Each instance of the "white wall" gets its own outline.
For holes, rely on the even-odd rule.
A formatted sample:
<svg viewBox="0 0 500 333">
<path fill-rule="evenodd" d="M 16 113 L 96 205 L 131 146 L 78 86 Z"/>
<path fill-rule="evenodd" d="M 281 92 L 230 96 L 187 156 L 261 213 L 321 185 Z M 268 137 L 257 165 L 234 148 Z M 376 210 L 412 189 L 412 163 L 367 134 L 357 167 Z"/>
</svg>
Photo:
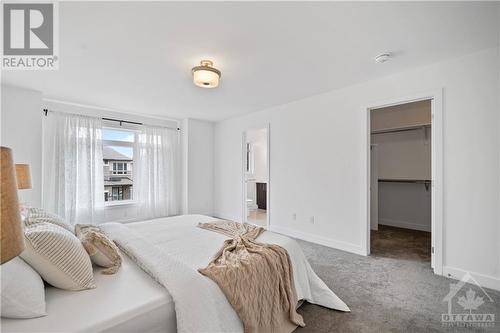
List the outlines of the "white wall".
<svg viewBox="0 0 500 333">
<path fill-rule="evenodd" d="M 440 88 L 444 88 L 444 250 L 443 257 L 445 273 L 467 270 L 478 275 L 492 287 L 499 287 L 500 242 L 498 229 L 499 219 L 499 101 L 499 49 L 495 48 L 338 90 L 218 123 L 215 130 L 215 214 L 224 218 L 240 220 L 242 208 L 241 169 L 241 132 L 247 129 L 261 127 L 270 122 L 271 164 L 270 188 L 271 228 L 298 237 L 355 252 L 362 253 L 362 239 L 365 234 L 367 215 L 367 117 L 365 106 L 376 105 L 380 101 Z M 296 212 L 297 220 L 291 217 Z"/>
<path fill-rule="evenodd" d="M 422 184 L 396 183 L 387 183 L 383 182 L 378 184 L 378 224 L 393 226 L 403 228 L 431 232 L 431 188 L 427 188 Z"/>
<path fill-rule="evenodd" d="M 214 153 L 213 139 L 214 127 L 212 122 L 190 119 L 183 119 L 182 126 L 183 164 L 184 173 L 183 178 L 183 214 L 198 214 L 213 215 L 213 205 Z"/>
<path fill-rule="evenodd" d="M 32 176 L 32 189 L 19 190 L 19 196 L 20 202 L 35 206 L 40 206 L 41 202 L 41 193 L 42 167 L 41 163 L 42 153 L 42 144 L 41 140 L 42 126 L 42 93 L 37 91 L 2 85 L 1 112 L 1 145 L 12 148 L 15 163 L 26 163 L 30 165 Z"/>
</svg>

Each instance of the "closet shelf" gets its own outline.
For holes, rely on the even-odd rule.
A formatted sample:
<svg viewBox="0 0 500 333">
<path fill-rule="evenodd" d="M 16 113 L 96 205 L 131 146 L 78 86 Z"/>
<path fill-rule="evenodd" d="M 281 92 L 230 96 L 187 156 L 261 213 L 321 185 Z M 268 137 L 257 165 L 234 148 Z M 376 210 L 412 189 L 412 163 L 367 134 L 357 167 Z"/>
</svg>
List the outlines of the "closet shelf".
<svg viewBox="0 0 500 333">
<path fill-rule="evenodd" d="M 404 127 L 392 128 L 373 130 L 372 129 L 371 134 L 379 134 L 397 132 L 409 131 L 414 130 L 430 128 L 432 124 L 421 124 L 419 125 L 406 126 Z"/>
</svg>

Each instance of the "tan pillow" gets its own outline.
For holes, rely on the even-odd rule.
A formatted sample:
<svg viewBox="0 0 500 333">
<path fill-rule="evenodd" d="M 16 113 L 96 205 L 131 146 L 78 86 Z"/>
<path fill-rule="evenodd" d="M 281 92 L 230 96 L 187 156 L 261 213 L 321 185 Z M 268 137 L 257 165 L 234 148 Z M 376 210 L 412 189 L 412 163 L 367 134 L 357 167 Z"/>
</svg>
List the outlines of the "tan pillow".
<svg viewBox="0 0 500 333">
<path fill-rule="evenodd" d="M 92 262 L 99 266 L 107 268 L 108 269 L 102 271 L 103 274 L 115 274 L 121 265 L 122 260 L 118 248 L 113 241 L 106 236 L 98 227 L 91 225 L 78 224 L 75 229 L 76 235 L 80 240 L 90 256 Z"/>
<path fill-rule="evenodd" d="M 79 290 L 95 288 L 92 266 L 89 256 L 77 237 L 73 234 L 64 228 L 54 224 L 46 222 L 40 222 L 32 224 L 25 225 L 25 233 L 26 247 L 21 256 L 31 267 L 37 271 L 44 280 L 55 287 L 68 290 Z"/>
</svg>

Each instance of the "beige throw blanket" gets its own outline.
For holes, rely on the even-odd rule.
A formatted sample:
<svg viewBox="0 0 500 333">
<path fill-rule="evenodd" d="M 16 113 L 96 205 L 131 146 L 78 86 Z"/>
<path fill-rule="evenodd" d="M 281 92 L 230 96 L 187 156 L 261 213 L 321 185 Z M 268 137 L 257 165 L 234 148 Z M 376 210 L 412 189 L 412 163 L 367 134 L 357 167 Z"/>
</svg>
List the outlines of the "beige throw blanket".
<svg viewBox="0 0 500 333">
<path fill-rule="evenodd" d="M 199 269 L 199 272 L 213 280 L 223 292 L 243 323 L 245 333 L 283 333 L 291 332 L 298 326 L 305 326 L 302 316 L 296 312 L 296 306 L 298 301 L 295 289 L 291 262 L 287 251 L 278 245 L 257 243 L 255 239 L 265 230 L 261 227 L 229 221 L 198 224 L 202 228 L 220 233 L 232 238 L 225 241 L 223 245 L 206 268 Z"/>
</svg>

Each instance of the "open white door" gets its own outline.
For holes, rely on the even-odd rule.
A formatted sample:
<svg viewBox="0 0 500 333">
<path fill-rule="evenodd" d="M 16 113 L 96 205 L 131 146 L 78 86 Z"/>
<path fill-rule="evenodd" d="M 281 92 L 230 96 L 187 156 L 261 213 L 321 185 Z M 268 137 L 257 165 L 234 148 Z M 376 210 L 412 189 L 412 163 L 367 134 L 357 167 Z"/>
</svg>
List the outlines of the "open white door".
<svg viewBox="0 0 500 333">
<path fill-rule="evenodd" d="M 378 171 L 377 164 L 378 166 L 377 159 L 377 145 L 371 145 L 370 148 L 371 149 L 370 154 L 370 215 L 370 230 L 378 230 Z"/>
</svg>

